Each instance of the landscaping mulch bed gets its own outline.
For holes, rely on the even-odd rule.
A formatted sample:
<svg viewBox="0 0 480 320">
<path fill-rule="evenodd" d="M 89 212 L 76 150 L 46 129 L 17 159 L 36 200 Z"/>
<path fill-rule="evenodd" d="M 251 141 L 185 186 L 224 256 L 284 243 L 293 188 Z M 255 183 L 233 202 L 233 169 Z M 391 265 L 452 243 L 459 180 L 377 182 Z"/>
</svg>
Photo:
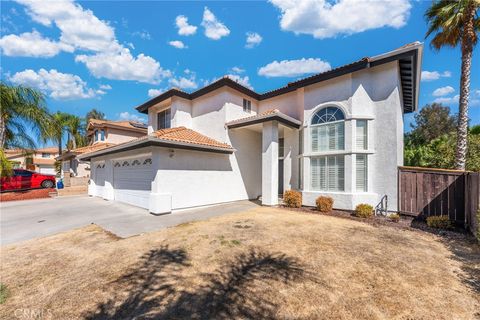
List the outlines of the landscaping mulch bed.
<svg viewBox="0 0 480 320">
<path fill-rule="evenodd" d="M 25 200 L 45 198 L 49 198 L 50 197 L 50 193 L 55 192 L 56 192 L 56 188 L 52 188 L 48 189 L 40 189 L 20 191 L 10 192 L 1 193 L 0 196 L 0 202 L 12 201 Z"/>
<path fill-rule="evenodd" d="M 396 228 L 420 231 L 431 233 L 436 235 L 452 239 L 472 240 L 474 238 L 464 228 L 456 227 L 449 230 L 431 228 L 426 224 L 424 220 L 411 216 L 401 215 L 398 222 L 393 221 L 387 217 L 383 216 L 373 216 L 370 218 L 362 218 L 354 216 L 352 212 L 340 210 L 332 210 L 331 212 L 325 213 L 319 211 L 314 207 L 289 208 L 283 205 L 278 207 L 284 210 L 308 213 L 319 215 L 332 216 L 352 220 L 363 222 L 375 226 L 385 226 L 396 227 Z"/>
</svg>

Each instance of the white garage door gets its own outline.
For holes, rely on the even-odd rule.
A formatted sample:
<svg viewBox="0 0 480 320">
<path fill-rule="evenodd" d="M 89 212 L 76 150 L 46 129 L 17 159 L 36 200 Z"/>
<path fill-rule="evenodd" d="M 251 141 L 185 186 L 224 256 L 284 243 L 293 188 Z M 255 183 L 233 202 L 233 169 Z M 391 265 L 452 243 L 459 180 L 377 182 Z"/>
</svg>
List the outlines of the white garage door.
<svg viewBox="0 0 480 320">
<path fill-rule="evenodd" d="M 95 184 L 95 188 L 94 195 L 97 196 L 102 197 L 104 196 L 105 176 L 105 163 L 103 162 L 95 162 L 92 164 L 93 172 L 93 180 Z"/>
<path fill-rule="evenodd" d="M 151 157 L 140 157 L 136 158 L 116 160 L 113 161 L 114 171 L 114 184 L 115 200 L 127 203 L 144 208 L 149 208 L 149 197 L 151 190 L 151 182 L 155 179 L 155 174 L 152 165 L 152 161 Z"/>
</svg>

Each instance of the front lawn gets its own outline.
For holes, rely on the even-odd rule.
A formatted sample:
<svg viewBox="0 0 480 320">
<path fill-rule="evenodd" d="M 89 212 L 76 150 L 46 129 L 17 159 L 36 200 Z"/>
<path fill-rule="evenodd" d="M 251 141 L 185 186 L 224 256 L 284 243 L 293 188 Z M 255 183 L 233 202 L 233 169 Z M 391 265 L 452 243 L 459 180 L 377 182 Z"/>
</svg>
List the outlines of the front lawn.
<svg viewBox="0 0 480 320">
<path fill-rule="evenodd" d="M 260 208 L 243 213 L 226 215 L 206 221 L 185 224 L 172 228 L 127 239 L 119 239 L 94 225 L 41 239 L 3 247 L 1 251 L 2 282 L 9 288 L 8 300 L 0 306 L 0 319 L 12 318 L 17 310 L 35 310 L 54 319 L 130 319 L 134 318 L 149 319 L 192 318 L 200 319 L 267 318 L 308 319 L 474 319 L 480 316 L 480 286 L 478 278 L 480 267 L 480 249 L 477 245 L 458 240 L 445 240 L 437 236 L 419 231 L 373 225 L 341 218 L 270 208 Z"/>
</svg>

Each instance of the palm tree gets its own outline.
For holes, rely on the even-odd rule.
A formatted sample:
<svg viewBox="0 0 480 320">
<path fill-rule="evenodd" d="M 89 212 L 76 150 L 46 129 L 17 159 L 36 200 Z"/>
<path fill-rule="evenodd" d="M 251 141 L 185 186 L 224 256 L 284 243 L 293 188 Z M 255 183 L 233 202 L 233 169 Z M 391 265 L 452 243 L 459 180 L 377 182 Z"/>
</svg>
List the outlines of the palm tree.
<svg viewBox="0 0 480 320">
<path fill-rule="evenodd" d="M 86 121 L 88 125 L 88 121 L 91 119 L 105 120 L 105 114 L 102 112 L 95 109 L 93 109 L 89 111 L 86 116 Z"/>
<path fill-rule="evenodd" d="M 58 146 L 58 151 L 59 155 L 62 155 L 63 148 L 62 145 L 62 139 L 64 134 L 67 130 L 66 131 L 67 122 L 69 118 L 69 114 L 62 112 L 57 111 L 53 114 L 52 115 L 52 125 L 48 134 L 49 141 L 50 140 L 52 140 L 56 142 Z"/>
<path fill-rule="evenodd" d="M 444 46 L 455 47 L 461 44 L 461 52 L 462 56 L 460 86 L 459 111 L 457 130 L 457 138 L 455 162 L 455 168 L 461 170 L 465 170 L 467 151 L 468 119 L 468 103 L 470 91 L 470 81 L 471 65 L 473 49 L 477 42 L 478 37 L 477 33 L 480 29 L 480 22 L 477 11 L 480 6 L 480 0 L 441 0 L 434 2 L 425 15 L 429 25 L 426 37 L 435 34 L 431 41 L 431 45 L 434 49 L 439 50 Z"/>
<path fill-rule="evenodd" d="M 27 125 L 31 132 L 35 134 L 42 139 L 46 139 L 50 123 L 50 116 L 45 105 L 44 95 L 40 92 L 32 88 L 21 86 L 10 86 L 0 81 L 0 170 L 0 175 L 9 175 L 12 171 L 12 166 L 4 151 L 7 148 L 11 148 L 22 149 L 25 154 L 36 148 L 36 141 L 28 134 Z"/>
<path fill-rule="evenodd" d="M 66 124 L 67 131 L 69 135 L 69 144 L 71 144 L 72 148 L 72 149 L 76 149 L 77 147 L 84 146 L 85 144 L 85 139 L 83 119 L 77 116 L 73 115 L 69 115 Z"/>
<path fill-rule="evenodd" d="M 32 88 L 21 86 L 10 86 L 2 82 L 0 84 L 0 101 L 1 105 L 0 130 L 0 148 L 4 149 L 6 148 L 33 149 L 36 147 L 36 143 L 28 133 L 26 126 L 35 134 L 42 139 L 46 137 L 50 126 L 51 118 L 45 105 L 44 95 L 40 92 Z"/>
</svg>

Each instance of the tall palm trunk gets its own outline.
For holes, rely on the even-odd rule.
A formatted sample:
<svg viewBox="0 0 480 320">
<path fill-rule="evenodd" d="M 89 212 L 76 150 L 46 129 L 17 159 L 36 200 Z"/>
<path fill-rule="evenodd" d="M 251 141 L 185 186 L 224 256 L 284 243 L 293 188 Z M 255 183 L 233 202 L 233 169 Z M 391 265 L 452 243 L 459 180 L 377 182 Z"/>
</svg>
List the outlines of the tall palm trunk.
<svg viewBox="0 0 480 320">
<path fill-rule="evenodd" d="M 5 120 L 2 115 L 2 117 L 0 117 L 0 148 L 4 149 L 6 138 L 6 127 Z"/>
<path fill-rule="evenodd" d="M 455 168 L 459 170 L 465 170 L 467 153 L 468 127 L 468 104 L 470 89 L 470 83 L 471 65 L 473 49 L 473 40 L 475 36 L 474 23 L 474 15 L 475 11 L 474 2 L 471 1 L 466 12 L 465 22 L 464 27 L 461 44 L 462 46 L 462 57 L 461 72 L 460 87 L 459 110 L 457 133 L 457 142 L 456 151 Z"/>
</svg>

